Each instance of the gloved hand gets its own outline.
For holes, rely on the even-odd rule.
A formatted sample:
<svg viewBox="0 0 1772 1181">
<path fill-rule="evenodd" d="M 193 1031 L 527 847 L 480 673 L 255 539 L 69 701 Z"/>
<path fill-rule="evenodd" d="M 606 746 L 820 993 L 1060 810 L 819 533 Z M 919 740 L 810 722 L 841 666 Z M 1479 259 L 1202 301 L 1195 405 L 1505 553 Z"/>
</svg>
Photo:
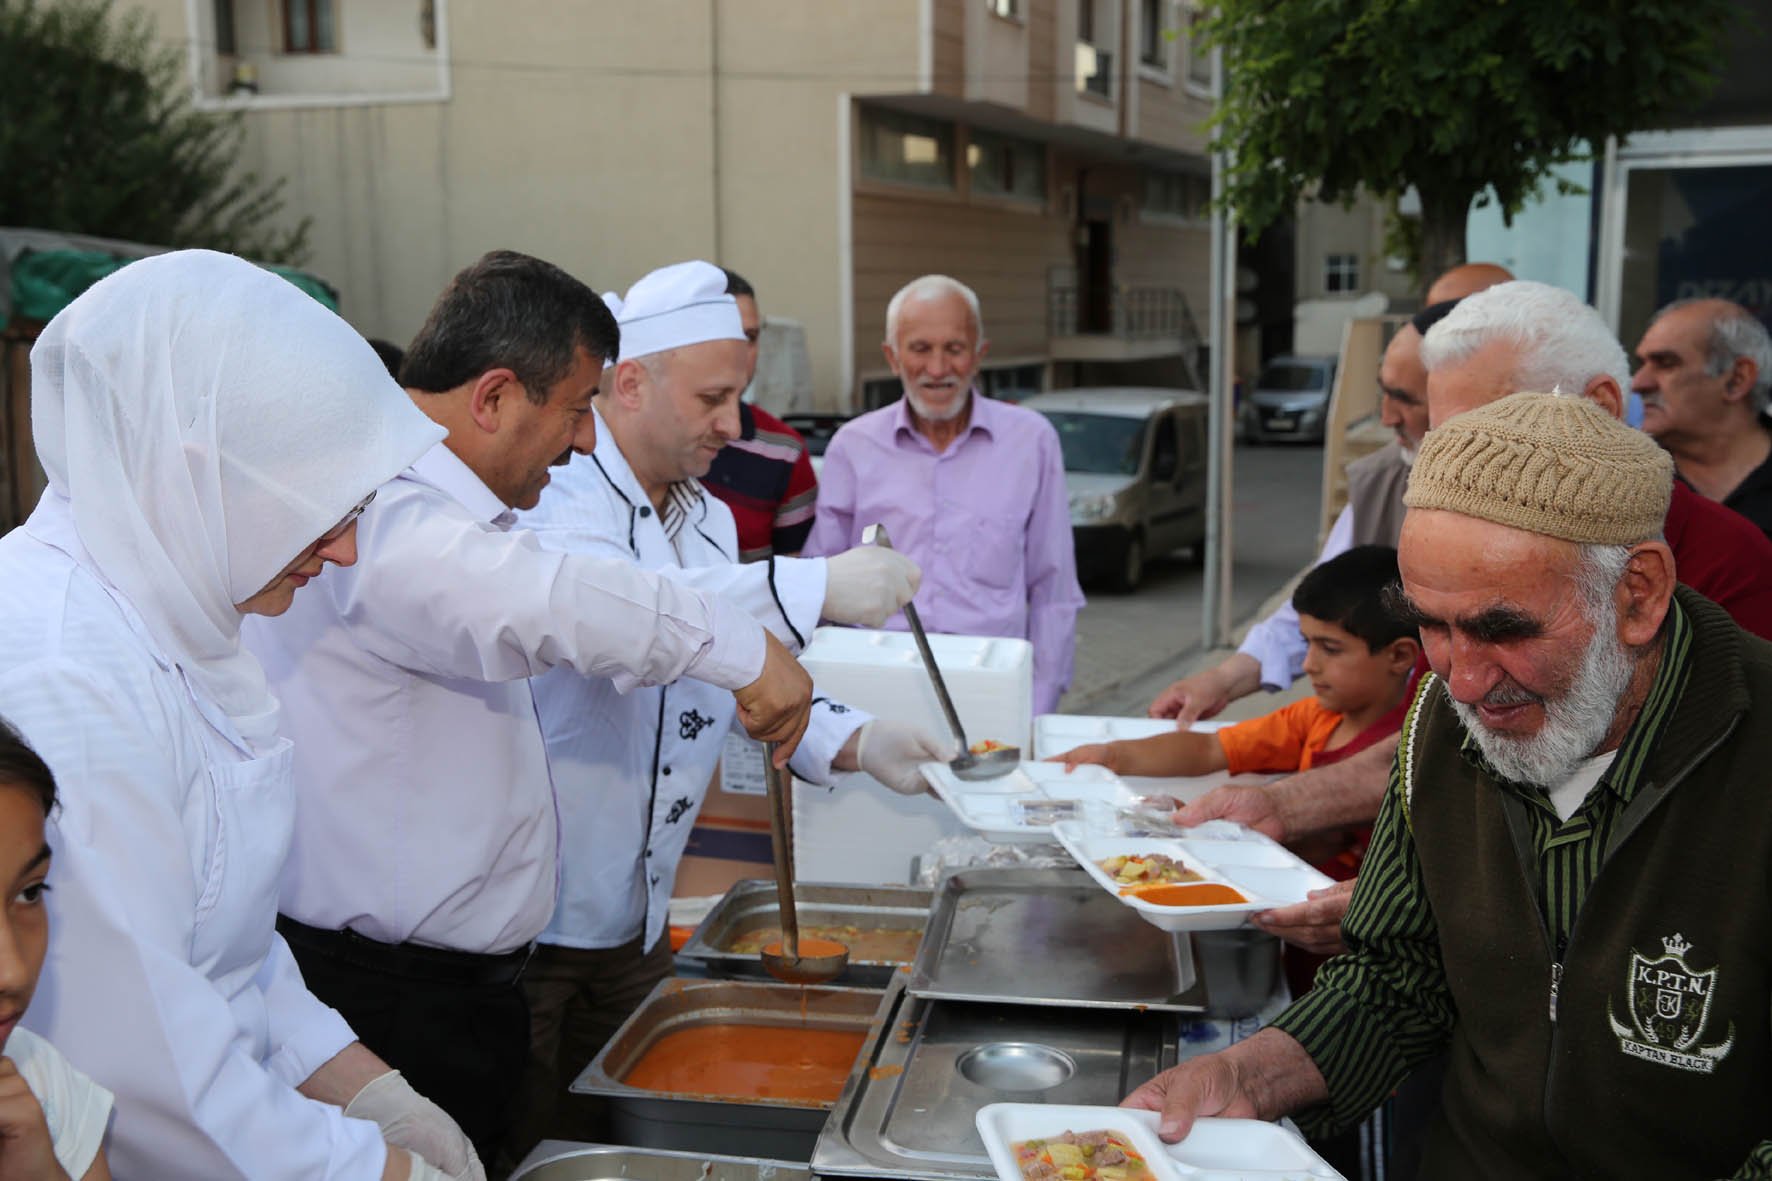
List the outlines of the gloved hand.
<svg viewBox="0 0 1772 1181">
<path fill-rule="evenodd" d="M 343 1109 L 346 1116 L 375 1122 L 388 1144 L 408 1150 L 456 1181 L 486 1181 L 486 1173 L 472 1145 L 455 1121 L 434 1103 L 417 1093 L 397 1070 L 390 1070 L 367 1083 Z"/>
<path fill-rule="evenodd" d="M 449 1175 L 416 1154 L 407 1150 L 390 1147 L 390 1152 L 402 1152 L 409 1158 L 409 1166 L 408 1181 L 452 1181 Z"/>
<path fill-rule="evenodd" d="M 925 762 L 947 762 L 958 755 L 957 744 L 951 739 L 938 738 L 910 725 L 877 718 L 864 724 L 858 732 L 856 756 L 859 768 L 900 794 L 913 795 L 927 792 L 929 788 L 918 765 Z"/>
<path fill-rule="evenodd" d="M 921 572 L 915 562 L 899 552 L 875 546 L 859 546 L 826 559 L 827 586 L 820 618 L 832 622 L 877 628 L 912 598 L 920 584 Z"/>
</svg>

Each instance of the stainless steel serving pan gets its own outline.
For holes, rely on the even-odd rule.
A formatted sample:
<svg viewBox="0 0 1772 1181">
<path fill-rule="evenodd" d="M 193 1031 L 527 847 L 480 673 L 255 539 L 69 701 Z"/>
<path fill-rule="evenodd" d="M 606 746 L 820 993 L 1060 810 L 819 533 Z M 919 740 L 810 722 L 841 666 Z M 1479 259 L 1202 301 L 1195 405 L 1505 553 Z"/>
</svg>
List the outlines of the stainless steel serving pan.
<svg viewBox="0 0 1772 1181">
<path fill-rule="evenodd" d="M 1198 986 L 1189 942 L 1153 928 L 1077 869 L 983 868 L 954 871 L 939 886 L 922 947 L 909 975 L 908 991 L 922 997 L 1008 1004 L 1158 1009 L 1197 1013 L 1206 1010 L 1205 991 Z"/>
<path fill-rule="evenodd" d="M 657 1040 L 672 1031 L 700 1024 L 738 1024 L 867 1032 L 872 1029 L 884 995 L 880 991 L 826 986 L 804 988 L 777 983 L 672 979 L 660 982 L 571 1086 L 572 1092 L 601 1096 L 608 1106 L 612 1138 L 637 1146 L 700 1153 L 720 1153 L 805 1162 L 832 1105 L 807 1100 L 727 1098 L 641 1089 L 622 1081 Z"/>
<path fill-rule="evenodd" d="M 712 976 L 740 979 L 768 979 L 757 954 L 732 952 L 730 946 L 745 934 L 760 928 L 779 928 L 779 906 L 772 880 L 746 880 L 735 883 L 701 922 L 686 945 L 676 953 L 678 961 Z M 933 891 L 911 886 L 873 886 L 795 882 L 794 893 L 801 926 L 853 926 L 866 929 L 911 930 L 922 932 L 927 924 Z M 898 961 L 862 958 L 852 955 L 847 970 L 834 984 L 876 988 L 884 987 L 903 965 Z"/>
<path fill-rule="evenodd" d="M 900 986 L 889 990 L 873 1040 L 853 1070 L 810 1158 L 819 1177 L 909 1178 L 948 1181 L 996 1176 L 974 1124 L 978 1109 L 995 1102 L 1113 1105 L 1140 1083 L 1173 1064 L 1180 1017 L 1174 1013 L 1123 1008 L 1066 1008 L 964 1003 L 913 997 Z"/>
<path fill-rule="evenodd" d="M 511 1181 L 671 1181 L 809 1181 L 812 1175 L 804 1165 L 759 1158 L 673 1152 L 562 1141 L 544 1141 L 535 1148 L 511 1176 Z"/>
</svg>

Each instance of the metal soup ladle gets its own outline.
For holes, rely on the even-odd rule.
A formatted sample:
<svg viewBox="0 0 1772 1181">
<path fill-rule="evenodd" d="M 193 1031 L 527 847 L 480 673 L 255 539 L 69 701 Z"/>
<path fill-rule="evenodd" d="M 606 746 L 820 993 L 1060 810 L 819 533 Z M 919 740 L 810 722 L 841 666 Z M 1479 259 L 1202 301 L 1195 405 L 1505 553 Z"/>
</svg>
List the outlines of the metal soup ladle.
<svg viewBox="0 0 1772 1181">
<path fill-rule="evenodd" d="M 1019 746 L 1003 745 L 983 754 L 973 753 L 930 646 L 914 603 L 905 602 L 903 611 L 924 665 L 929 674 L 940 704 L 959 746 L 960 754 L 948 764 L 956 778 L 966 781 L 994 779 L 1013 772 L 1022 760 Z M 893 549 L 884 524 L 873 524 L 863 528 L 862 543 Z"/>
<path fill-rule="evenodd" d="M 776 743 L 764 743 L 765 777 L 769 809 L 781 936 L 780 944 L 766 945 L 760 952 L 761 963 L 769 975 L 786 983 L 801 985 L 822 984 L 834 979 L 846 969 L 849 957 L 849 949 L 834 941 L 816 940 L 815 954 L 802 954 L 792 876 L 792 824 L 791 775 L 787 770 L 776 766 Z"/>
</svg>

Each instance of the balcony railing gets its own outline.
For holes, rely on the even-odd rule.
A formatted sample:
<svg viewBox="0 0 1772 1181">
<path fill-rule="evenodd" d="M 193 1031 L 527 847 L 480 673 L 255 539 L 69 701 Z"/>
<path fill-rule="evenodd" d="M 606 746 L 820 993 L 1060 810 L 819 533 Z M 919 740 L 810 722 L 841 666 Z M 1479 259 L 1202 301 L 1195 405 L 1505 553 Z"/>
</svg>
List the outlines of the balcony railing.
<svg viewBox="0 0 1772 1181">
<path fill-rule="evenodd" d="M 1071 282 L 1052 282 L 1048 289 L 1049 330 L 1055 358 L 1072 359 L 1133 359 L 1140 356 L 1180 356 L 1194 388 L 1201 388 L 1195 364 L 1204 344 L 1186 298 L 1181 289 L 1156 286 L 1117 285 L 1092 298 Z"/>
<path fill-rule="evenodd" d="M 1049 332 L 1054 336 L 1103 334 L 1130 339 L 1178 338 L 1188 343 L 1197 343 L 1198 336 L 1187 300 L 1180 288 L 1118 285 L 1107 291 L 1106 317 L 1085 315 L 1084 298 L 1075 284 L 1052 284 L 1049 289 Z"/>
</svg>

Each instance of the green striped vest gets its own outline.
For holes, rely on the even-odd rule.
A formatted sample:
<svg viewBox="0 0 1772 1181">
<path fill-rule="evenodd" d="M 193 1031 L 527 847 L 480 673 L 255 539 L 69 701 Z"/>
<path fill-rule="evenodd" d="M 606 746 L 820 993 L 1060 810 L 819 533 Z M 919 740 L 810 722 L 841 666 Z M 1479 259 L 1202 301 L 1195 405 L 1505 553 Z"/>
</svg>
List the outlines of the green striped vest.
<svg viewBox="0 0 1772 1181">
<path fill-rule="evenodd" d="M 1444 966 L 1457 1011 L 1442 1109 L 1430 1136 L 1422 1176 L 1440 1181 L 1554 1178 L 1713 1178 L 1730 1176 L 1761 1140 L 1772 1139 L 1772 671 L 1772 646 L 1744 634 L 1720 608 L 1681 586 L 1676 594 L 1693 627 L 1691 673 L 1661 736 L 1642 761 L 1635 794 L 1611 829 L 1610 846 L 1559 954 L 1539 900 L 1547 889 L 1525 804 L 1459 751 L 1464 735 L 1439 681 L 1419 697 L 1399 750 L 1408 796 L 1408 817 L 1440 935 Z M 1561 961 L 1552 1019 L 1553 966 Z"/>
</svg>

